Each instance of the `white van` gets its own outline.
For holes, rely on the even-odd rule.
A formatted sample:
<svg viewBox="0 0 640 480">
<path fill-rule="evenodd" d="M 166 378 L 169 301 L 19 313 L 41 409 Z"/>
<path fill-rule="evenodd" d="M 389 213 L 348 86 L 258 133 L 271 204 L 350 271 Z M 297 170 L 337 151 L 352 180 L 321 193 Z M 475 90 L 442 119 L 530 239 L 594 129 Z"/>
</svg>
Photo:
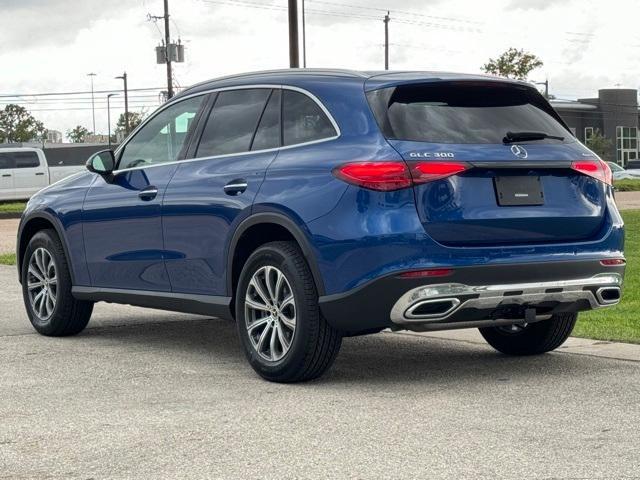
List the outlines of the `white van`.
<svg viewBox="0 0 640 480">
<path fill-rule="evenodd" d="M 83 169 L 83 165 L 58 166 L 50 167 L 44 153 L 41 149 L 29 147 L 21 147 L 17 148 L 0 148 L 0 200 L 21 200 L 30 198 L 33 194 L 43 188 Z"/>
</svg>

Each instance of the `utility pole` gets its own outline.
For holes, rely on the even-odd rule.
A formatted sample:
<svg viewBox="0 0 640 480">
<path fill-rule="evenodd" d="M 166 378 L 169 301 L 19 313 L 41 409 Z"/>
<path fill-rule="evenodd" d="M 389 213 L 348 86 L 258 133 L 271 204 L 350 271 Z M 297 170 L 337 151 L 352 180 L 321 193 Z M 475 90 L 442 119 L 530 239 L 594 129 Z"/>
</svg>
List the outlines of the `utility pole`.
<svg viewBox="0 0 640 480">
<path fill-rule="evenodd" d="M 546 99 L 549 99 L 549 82 L 547 78 L 544 82 L 532 82 L 533 84 L 540 85 L 544 85 L 545 87 L 545 91 L 544 95 Z"/>
<path fill-rule="evenodd" d="M 115 77 L 116 79 L 120 79 L 123 80 L 124 84 L 124 90 L 125 110 L 125 135 L 129 135 L 129 122 L 128 99 L 127 75 L 125 71 L 122 76 Z"/>
<path fill-rule="evenodd" d="M 288 13 L 289 35 L 289 46 L 290 68 L 299 68 L 299 57 L 298 34 L 298 23 L 297 0 L 288 0 Z"/>
<path fill-rule="evenodd" d="M 111 147 L 111 127 L 110 106 L 110 98 L 117 95 L 116 93 L 112 93 L 107 95 L 107 105 L 108 125 L 108 145 L 110 149 Z"/>
<path fill-rule="evenodd" d="M 302 46 L 303 52 L 303 68 L 307 68 L 306 55 L 306 30 L 305 7 L 305 0 L 301 0 L 302 13 L 302 36 L 303 48 Z"/>
<path fill-rule="evenodd" d="M 167 76 L 168 98 L 171 99 L 174 95 L 172 80 L 172 71 L 170 46 L 171 44 L 170 38 L 169 21 L 169 11 L 168 0 L 164 0 L 164 16 L 165 38 L 165 44 L 166 64 Z"/>
<path fill-rule="evenodd" d="M 389 70 L 389 29 L 388 27 L 390 19 L 390 12 L 388 11 L 384 18 L 383 23 L 384 21 L 385 35 L 385 41 L 384 45 L 385 53 L 385 70 Z"/>
<path fill-rule="evenodd" d="M 96 74 L 92 72 L 87 74 L 87 76 L 89 76 L 91 80 L 91 95 L 92 111 L 93 129 L 92 133 L 95 135 L 96 134 L 95 121 L 95 113 L 94 92 L 94 82 L 93 80 L 96 75 Z"/>
</svg>

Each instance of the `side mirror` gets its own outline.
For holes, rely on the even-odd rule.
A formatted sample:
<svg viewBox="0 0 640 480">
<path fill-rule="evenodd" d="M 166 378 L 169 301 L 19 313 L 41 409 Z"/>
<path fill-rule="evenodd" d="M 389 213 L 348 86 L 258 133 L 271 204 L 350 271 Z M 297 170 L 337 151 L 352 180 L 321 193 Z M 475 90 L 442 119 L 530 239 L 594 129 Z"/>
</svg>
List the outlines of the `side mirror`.
<svg viewBox="0 0 640 480">
<path fill-rule="evenodd" d="M 103 175 L 110 175 L 115 168 L 115 164 L 116 164 L 114 152 L 111 150 L 102 150 L 92 155 L 86 162 L 86 168 L 91 172 Z"/>
</svg>

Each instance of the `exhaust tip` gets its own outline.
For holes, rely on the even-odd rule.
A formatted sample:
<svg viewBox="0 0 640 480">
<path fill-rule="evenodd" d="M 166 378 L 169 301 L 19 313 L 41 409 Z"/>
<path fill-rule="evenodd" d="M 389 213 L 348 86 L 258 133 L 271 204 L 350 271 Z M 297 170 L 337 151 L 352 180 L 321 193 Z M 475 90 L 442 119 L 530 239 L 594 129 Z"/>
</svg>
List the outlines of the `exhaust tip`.
<svg viewBox="0 0 640 480">
<path fill-rule="evenodd" d="M 443 299 L 424 300 L 414 304 L 406 310 L 405 317 L 411 319 L 420 319 L 441 318 L 451 313 L 459 307 L 461 301 L 456 298 L 447 298 Z"/>
<path fill-rule="evenodd" d="M 598 289 L 596 293 L 597 298 L 600 303 L 606 305 L 614 304 L 619 302 L 621 298 L 621 291 L 619 287 L 603 287 Z"/>
</svg>

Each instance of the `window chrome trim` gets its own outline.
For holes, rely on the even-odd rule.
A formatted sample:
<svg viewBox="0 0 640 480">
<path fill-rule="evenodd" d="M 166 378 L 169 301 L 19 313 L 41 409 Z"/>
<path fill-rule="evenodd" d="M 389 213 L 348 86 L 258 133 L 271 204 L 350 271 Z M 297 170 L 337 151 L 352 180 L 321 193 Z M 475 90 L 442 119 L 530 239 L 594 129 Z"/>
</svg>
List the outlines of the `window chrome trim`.
<svg viewBox="0 0 640 480">
<path fill-rule="evenodd" d="M 327 117 L 334 128 L 336 133 L 334 136 L 296 144 L 265 149 L 233 153 L 229 154 L 210 156 L 190 158 L 168 162 L 146 165 L 115 170 L 111 173 L 115 175 L 124 172 L 197 161 L 210 160 L 221 158 L 231 157 L 272 152 L 311 145 L 338 139 L 342 134 L 337 122 L 322 102 L 312 93 L 305 89 L 298 87 L 286 85 L 272 84 L 254 84 L 250 85 L 244 85 L 224 87 L 220 87 L 183 96 L 170 101 L 161 106 L 132 131 L 125 142 L 118 147 L 114 153 L 115 157 L 118 158 L 121 152 L 142 128 L 150 121 L 164 110 L 182 101 L 199 96 L 225 91 L 251 89 L 275 89 L 296 91 L 305 95 L 317 104 Z"/>
</svg>

